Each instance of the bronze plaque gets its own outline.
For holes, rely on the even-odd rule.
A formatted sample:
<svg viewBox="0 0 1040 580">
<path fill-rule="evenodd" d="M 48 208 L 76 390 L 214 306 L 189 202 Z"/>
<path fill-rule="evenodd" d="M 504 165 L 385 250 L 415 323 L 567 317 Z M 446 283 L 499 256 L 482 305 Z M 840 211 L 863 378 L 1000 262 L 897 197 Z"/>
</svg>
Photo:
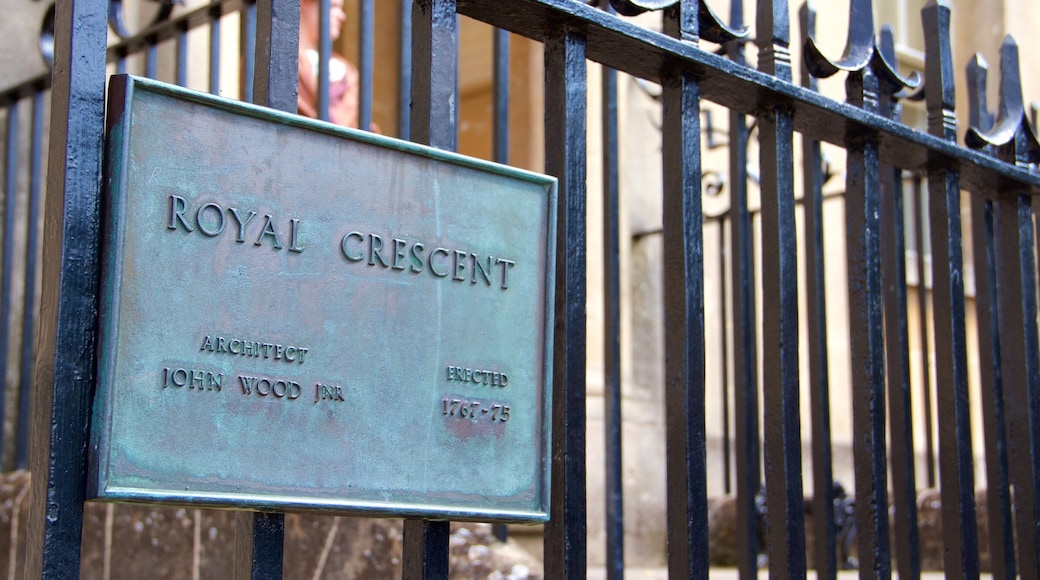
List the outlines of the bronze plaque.
<svg viewBox="0 0 1040 580">
<path fill-rule="evenodd" d="M 152 501 L 248 509 L 313 510 L 394 516 L 524 522 L 545 521 L 548 515 L 556 186 L 553 178 L 132 77 L 118 76 L 110 85 L 98 387 L 93 421 L 92 497 L 116 501 Z"/>
</svg>

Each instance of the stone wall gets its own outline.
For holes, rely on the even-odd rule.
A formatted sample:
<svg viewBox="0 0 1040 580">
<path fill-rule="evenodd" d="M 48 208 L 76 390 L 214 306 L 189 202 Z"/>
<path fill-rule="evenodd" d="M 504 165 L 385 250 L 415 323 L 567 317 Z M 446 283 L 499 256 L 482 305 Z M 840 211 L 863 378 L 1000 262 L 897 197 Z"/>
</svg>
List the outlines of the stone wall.
<svg viewBox="0 0 1040 580">
<path fill-rule="evenodd" d="M 236 521 L 240 512 L 188 508 L 87 503 L 85 509 L 80 576 L 85 579 L 112 580 L 154 578 L 169 580 L 227 579 L 234 577 L 233 557 L 237 538 Z M 289 514 L 285 517 L 284 570 L 285 579 L 397 579 L 401 577 L 402 520 Z M 541 579 L 541 563 L 512 542 L 500 543 L 492 534 L 491 525 L 453 523 L 450 544 L 452 578 L 509 579 Z M 0 476 L 0 577 L 20 578 L 24 559 L 30 474 L 20 471 Z"/>
</svg>

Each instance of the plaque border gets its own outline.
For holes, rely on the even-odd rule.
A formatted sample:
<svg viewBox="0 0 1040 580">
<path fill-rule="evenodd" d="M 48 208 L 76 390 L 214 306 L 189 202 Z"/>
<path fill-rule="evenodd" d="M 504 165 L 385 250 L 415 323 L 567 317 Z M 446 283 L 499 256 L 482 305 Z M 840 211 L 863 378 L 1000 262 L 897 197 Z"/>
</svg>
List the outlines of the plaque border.
<svg viewBox="0 0 1040 580">
<path fill-rule="evenodd" d="M 390 137 L 342 127 L 309 118 L 136 76 L 123 74 L 110 77 L 106 122 L 104 171 L 102 194 L 102 251 L 98 319 L 97 381 L 91 419 L 87 498 L 96 501 L 174 505 L 260 511 L 309 512 L 376 517 L 395 517 L 512 523 L 541 523 L 549 520 L 551 491 L 553 379 L 557 236 L 558 182 L 554 177 Z M 103 465 L 107 458 L 101 454 L 111 436 L 111 403 L 105 399 L 114 396 L 113 372 L 116 353 L 112 346 L 119 318 L 120 285 L 126 223 L 120 214 L 126 195 L 131 119 L 130 111 L 136 95 L 150 93 L 214 108 L 229 113 L 373 145 L 409 155 L 414 155 L 532 183 L 546 188 L 546 257 L 543 345 L 542 428 L 540 441 L 540 505 L 533 510 L 499 509 L 475 509 L 411 502 L 346 500 L 337 498 L 297 498 L 276 493 L 186 492 L 113 486 L 106 481 Z"/>
</svg>

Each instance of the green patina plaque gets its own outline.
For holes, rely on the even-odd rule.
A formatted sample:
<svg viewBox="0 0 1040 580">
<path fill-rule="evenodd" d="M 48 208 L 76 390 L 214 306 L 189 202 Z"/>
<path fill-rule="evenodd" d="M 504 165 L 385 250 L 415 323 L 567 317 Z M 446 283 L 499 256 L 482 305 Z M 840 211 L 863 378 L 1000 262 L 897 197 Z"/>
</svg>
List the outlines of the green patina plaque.
<svg viewBox="0 0 1040 580">
<path fill-rule="evenodd" d="M 393 516 L 532 522 L 548 518 L 556 183 L 552 178 L 128 76 L 118 76 L 110 87 L 98 384 L 92 432 L 91 497 L 114 501 L 151 501 L 247 509 L 312 510 Z"/>
</svg>

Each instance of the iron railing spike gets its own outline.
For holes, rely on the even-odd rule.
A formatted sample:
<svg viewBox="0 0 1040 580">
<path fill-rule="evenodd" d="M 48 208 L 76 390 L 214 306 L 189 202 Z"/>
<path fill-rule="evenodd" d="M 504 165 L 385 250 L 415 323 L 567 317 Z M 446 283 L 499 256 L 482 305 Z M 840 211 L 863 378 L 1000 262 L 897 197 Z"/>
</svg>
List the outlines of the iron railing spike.
<svg viewBox="0 0 1040 580">
<path fill-rule="evenodd" d="M 999 116 L 1009 122 L 1017 123 L 1020 116 L 1025 113 L 1021 87 L 1021 76 L 1019 62 L 1019 52 L 1017 43 L 1011 35 L 1006 35 L 1001 45 L 999 67 L 1001 76 L 999 96 Z M 1002 121 L 998 117 L 997 125 Z"/>
<path fill-rule="evenodd" d="M 759 69 L 787 81 L 792 81 L 790 46 L 790 28 L 788 12 L 788 2 L 784 0 L 759 0 L 757 10 L 757 19 L 759 55 Z"/>
<path fill-rule="evenodd" d="M 969 129 L 974 128 L 980 132 L 988 131 L 992 126 L 995 116 L 988 108 L 986 90 L 989 65 L 981 53 L 976 52 L 966 67 L 966 73 L 968 81 L 969 116 Z"/>
<path fill-rule="evenodd" d="M 908 76 L 901 75 L 898 71 L 893 28 L 886 23 L 881 29 L 875 48 L 872 64 L 875 73 L 896 99 L 911 95 L 905 92 L 906 88 L 912 90 L 920 87 L 922 83 L 919 74 L 915 71 Z"/>
<path fill-rule="evenodd" d="M 745 27 L 738 27 L 726 25 L 713 11 L 705 0 L 698 1 L 699 9 L 699 33 L 701 38 L 713 43 L 722 44 L 747 37 L 749 29 Z"/>
<path fill-rule="evenodd" d="M 894 33 L 890 25 L 886 24 L 882 28 L 878 37 L 875 41 L 875 49 L 871 61 L 874 72 L 885 89 L 894 95 L 905 89 L 917 89 L 921 84 L 920 75 L 915 71 L 908 76 L 901 75 L 898 71 L 894 39 Z"/>
<path fill-rule="evenodd" d="M 891 63 L 895 63 L 897 58 L 895 46 L 894 33 L 893 27 L 887 23 L 880 28 L 878 47 L 881 56 Z"/>
<path fill-rule="evenodd" d="M 939 434 L 939 474 L 941 483 L 942 527 L 959 540 L 944 543 L 944 570 L 953 577 L 979 577 L 978 528 L 976 523 L 975 470 L 971 440 L 971 427 L 968 388 L 966 317 L 963 279 L 960 274 L 963 269 L 960 172 L 956 167 L 934 165 L 928 168 L 927 202 L 932 252 L 933 323 L 936 328 L 933 351 L 936 362 L 936 384 L 944 386 L 936 392 L 936 410 L 946 424 Z M 951 10 L 947 1 L 930 2 L 921 12 L 925 43 L 925 72 L 929 89 L 926 99 L 929 134 L 954 143 L 957 135 L 955 87 L 951 40 Z"/>
<path fill-rule="evenodd" d="M 730 26 L 739 29 L 744 27 L 744 17 L 743 0 L 731 0 L 730 5 Z"/>
<path fill-rule="evenodd" d="M 901 75 L 895 65 L 894 40 L 892 44 L 891 55 L 885 55 L 879 40 L 874 34 L 873 28 L 874 24 L 872 0 L 851 0 L 848 39 L 844 54 L 840 60 L 832 60 L 823 54 L 815 40 L 815 35 L 810 34 L 803 47 L 803 59 L 811 75 L 818 78 L 827 78 L 841 71 L 853 74 L 860 74 L 869 66 L 872 73 L 878 77 L 880 87 L 886 92 L 894 96 L 901 90 L 917 88 L 920 84 L 920 76 L 915 72 L 908 76 Z"/>
<path fill-rule="evenodd" d="M 815 33 L 817 12 L 813 0 L 807 0 L 801 4 L 799 11 L 800 33 L 800 41 L 804 47 Z M 817 90 L 816 81 L 803 59 L 801 77 L 801 85 L 812 90 Z"/>
<path fill-rule="evenodd" d="M 982 149 L 989 146 L 999 149 L 1014 148 L 1013 157 L 1015 162 L 1022 164 L 1036 163 L 1040 158 L 1040 144 L 1034 131 L 1027 118 L 1022 95 L 1018 45 L 1012 36 L 1007 35 L 1001 45 L 1000 71 L 1001 75 L 1000 85 L 998 115 L 991 128 L 984 131 L 975 126 L 969 127 L 965 139 L 965 144 L 972 149 Z"/>
<path fill-rule="evenodd" d="M 799 9 L 799 21 L 801 28 L 801 39 L 804 41 L 811 37 L 815 34 L 817 12 L 814 0 L 805 0 L 801 5 Z"/>
<path fill-rule="evenodd" d="M 836 61 L 825 56 L 815 41 L 815 34 L 810 34 L 803 47 L 803 59 L 813 77 L 827 78 L 840 71 L 851 72 L 859 72 L 869 65 L 875 49 L 872 0 L 852 0 L 850 6 L 849 28 L 846 47 L 842 58 Z"/>
<path fill-rule="evenodd" d="M 950 33 L 951 11 L 948 3 L 944 1 L 930 2 L 922 11 L 922 22 L 925 36 L 926 56 L 925 67 L 926 83 L 931 89 L 926 96 L 929 124 L 929 132 L 936 136 L 950 140 L 956 140 L 955 93 L 955 84 Z"/>
</svg>

